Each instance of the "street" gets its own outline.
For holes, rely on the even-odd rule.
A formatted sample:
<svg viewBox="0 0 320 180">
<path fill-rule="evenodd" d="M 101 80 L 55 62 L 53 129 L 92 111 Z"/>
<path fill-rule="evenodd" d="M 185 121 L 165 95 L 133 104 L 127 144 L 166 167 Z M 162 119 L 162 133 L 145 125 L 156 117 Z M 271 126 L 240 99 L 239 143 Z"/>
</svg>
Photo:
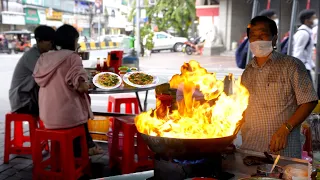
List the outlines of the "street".
<svg viewBox="0 0 320 180">
<path fill-rule="evenodd" d="M 234 57 L 212 56 L 213 57 L 197 56 L 189 56 L 182 53 L 160 52 L 162 53 L 155 53 L 148 57 L 140 58 L 140 67 L 142 71 L 148 72 L 156 75 L 160 78 L 170 79 L 172 75 L 180 73 L 180 68 L 183 63 L 192 60 L 197 60 L 203 67 L 207 68 L 209 72 L 217 72 L 217 79 L 223 79 L 226 74 L 233 73 L 237 77 L 241 75 L 242 71 L 236 67 Z M 19 54 L 11 54 L 13 55 L 1 54 L 0 57 L 0 78 L 2 85 L 0 91 L 0 122 L 3 123 L 4 122 L 5 114 L 10 111 L 10 106 L 8 96 L 8 91 L 10 87 L 11 80 L 14 69 L 17 62 L 22 55 L 21 53 Z M 108 95 L 91 95 L 92 99 L 92 107 L 93 111 L 101 112 L 105 112 L 107 107 L 107 103 Z M 90 52 L 90 59 L 95 59 L 98 57 L 105 58 L 108 50 L 98 50 Z M 155 95 L 154 91 L 150 91 L 148 97 L 148 109 L 154 107 L 155 107 Z M 143 93 L 139 93 L 142 102 L 143 102 L 145 94 Z"/>
</svg>

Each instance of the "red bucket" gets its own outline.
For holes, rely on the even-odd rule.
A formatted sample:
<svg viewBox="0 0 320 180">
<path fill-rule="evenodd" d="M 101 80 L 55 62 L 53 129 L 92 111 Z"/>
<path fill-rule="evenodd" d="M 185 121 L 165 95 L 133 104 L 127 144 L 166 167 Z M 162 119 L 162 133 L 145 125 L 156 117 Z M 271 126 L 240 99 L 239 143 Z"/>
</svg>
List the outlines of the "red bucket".
<svg viewBox="0 0 320 180">
<path fill-rule="evenodd" d="M 165 107 L 165 106 L 170 108 L 172 104 L 172 96 L 170 95 L 164 94 L 160 94 L 162 95 L 156 95 L 156 99 L 161 102 L 161 105 Z M 158 106 L 158 103 L 157 104 Z"/>
</svg>

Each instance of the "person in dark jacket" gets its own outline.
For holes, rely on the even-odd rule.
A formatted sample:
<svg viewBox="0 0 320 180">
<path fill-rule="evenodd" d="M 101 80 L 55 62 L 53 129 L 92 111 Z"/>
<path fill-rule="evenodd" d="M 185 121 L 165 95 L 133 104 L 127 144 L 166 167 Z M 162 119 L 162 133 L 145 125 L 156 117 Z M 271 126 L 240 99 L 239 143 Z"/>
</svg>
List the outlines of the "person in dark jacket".
<svg viewBox="0 0 320 180">
<path fill-rule="evenodd" d="M 35 45 L 21 57 L 16 66 L 14 71 L 9 92 L 9 97 L 11 108 L 11 112 L 30 114 L 37 116 L 39 115 L 38 96 L 39 88 L 34 79 L 32 75 L 36 64 L 40 55 L 49 51 L 52 49 L 55 35 L 55 30 L 48 26 L 39 26 L 34 30 L 35 37 L 37 44 Z"/>
</svg>

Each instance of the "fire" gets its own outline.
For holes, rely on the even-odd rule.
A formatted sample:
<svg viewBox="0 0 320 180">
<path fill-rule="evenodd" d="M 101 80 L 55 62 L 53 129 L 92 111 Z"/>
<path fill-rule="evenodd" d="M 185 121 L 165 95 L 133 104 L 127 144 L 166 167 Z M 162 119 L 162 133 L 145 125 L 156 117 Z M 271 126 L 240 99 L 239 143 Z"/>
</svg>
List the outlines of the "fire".
<svg viewBox="0 0 320 180">
<path fill-rule="evenodd" d="M 208 73 L 207 70 L 201 67 L 197 61 L 191 61 L 181 66 L 181 75 L 174 75 L 170 81 L 170 88 L 179 89 L 183 92 L 183 99 L 177 103 L 179 109 L 170 111 L 168 107 L 164 112 L 159 110 L 162 104 L 157 104 L 157 109 L 139 114 L 135 119 L 136 126 L 139 132 L 153 136 L 169 137 L 174 138 L 194 139 L 217 138 L 229 136 L 233 135 L 236 129 L 244 111 L 247 108 L 249 95 L 247 89 L 240 84 L 240 79 L 233 81 L 233 90 L 232 94 L 228 96 L 224 91 L 224 82 L 216 79 L 215 73 Z M 193 97 L 196 90 L 199 90 L 203 96 L 202 101 Z"/>
</svg>

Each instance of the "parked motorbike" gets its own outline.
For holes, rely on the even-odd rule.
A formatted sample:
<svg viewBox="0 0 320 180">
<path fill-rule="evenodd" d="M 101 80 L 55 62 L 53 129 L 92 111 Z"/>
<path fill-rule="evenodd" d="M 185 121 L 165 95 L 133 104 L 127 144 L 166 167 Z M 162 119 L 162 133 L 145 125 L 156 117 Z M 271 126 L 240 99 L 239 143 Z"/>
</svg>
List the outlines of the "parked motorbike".
<svg viewBox="0 0 320 180">
<path fill-rule="evenodd" d="M 183 49 L 182 47 L 182 52 L 186 53 L 187 55 L 191 55 L 196 52 L 196 46 L 199 42 L 201 37 L 197 37 L 199 38 L 191 39 L 190 41 L 184 42 Z"/>
</svg>

